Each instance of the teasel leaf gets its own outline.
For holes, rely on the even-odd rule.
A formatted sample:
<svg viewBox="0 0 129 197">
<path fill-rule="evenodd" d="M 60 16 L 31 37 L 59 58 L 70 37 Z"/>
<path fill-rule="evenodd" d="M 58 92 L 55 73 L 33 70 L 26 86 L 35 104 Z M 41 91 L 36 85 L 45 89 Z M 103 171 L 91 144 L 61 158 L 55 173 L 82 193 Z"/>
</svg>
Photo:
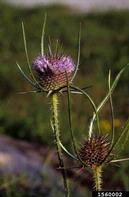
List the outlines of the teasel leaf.
<svg viewBox="0 0 129 197">
<path fill-rule="evenodd" d="M 74 89 L 70 88 L 70 92 L 74 94 L 84 94 L 81 92 L 76 90 L 76 92 Z M 92 87 L 92 85 L 88 85 L 90 86 L 82 87 L 81 90 L 85 91 L 90 88 Z"/>
<path fill-rule="evenodd" d="M 128 141 L 126 140 L 129 140 L 129 138 L 126 139 L 125 137 L 125 141 L 123 138 L 126 134 L 126 138 L 129 134 L 129 119 L 128 119 L 125 124 L 120 133 L 121 133 L 119 137 L 118 137 L 116 141 L 113 145 L 113 148 L 117 146 L 120 142 L 122 139 L 125 146 L 126 143 L 124 143 Z"/>
<path fill-rule="evenodd" d="M 106 161 L 106 160 L 111 153 L 117 146 L 119 144 L 123 137 L 126 133 L 127 132 L 129 132 L 129 119 L 128 119 L 125 124 L 122 130 L 121 129 L 121 134 L 120 135 L 112 145 L 108 153 L 103 162 Z"/>
<path fill-rule="evenodd" d="M 43 91 L 42 87 L 36 79 L 33 73 L 30 63 L 28 52 L 26 38 L 25 30 L 23 21 L 22 24 L 22 28 L 23 36 L 24 46 L 26 58 L 29 70 L 29 71 L 31 75 L 31 76 L 36 84 L 37 84 L 38 88 L 42 89 Z"/>
<path fill-rule="evenodd" d="M 71 85 L 70 87 L 73 88 L 81 93 L 82 93 L 82 95 L 86 96 L 86 97 L 89 101 L 93 109 L 95 115 L 96 114 L 95 118 L 97 119 L 97 123 L 99 135 L 101 133 L 100 129 L 99 120 L 98 111 L 97 113 L 97 108 L 94 102 L 88 93 L 85 91 L 76 86 Z M 92 130 L 90 133 L 89 131 L 89 138 L 90 138 L 92 134 Z"/>
<path fill-rule="evenodd" d="M 83 166 L 88 167 L 86 165 L 81 159 L 78 152 L 76 145 L 76 143 L 73 131 L 72 125 L 72 121 L 71 106 L 71 102 L 70 91 L 70 87 L 67 75 L 67 74 L 66 72 L 67 86 L 67 96 L 68 108 L 68 112 L 69 124 L 71 137 L 73 148 L 77 158 Z"/>
<path fill-rule="evenodd" d="M 72 144 L 74 151 L 78 159 L 79 159 L 79 157 L 77 149 L 74 135 L 72 125 L 72 118 L 71 107 L 71 103 L 70 88 L 69 83 L 67 75 L 67 73 L 66 73 L 67 87 L 67 98 L 68 108 L 68 112 L 69 126 L 71 136 Z"/>
<path fill-rule="evenodd" d="M 23 20 L 22 23 L 22 30 L 23 36 L 24 46 L 26 58 L 29 70 L 29 71 L 33 78 L 33 75 L 31 67 L 29 58 L 28 53 L 27 45 L 26 38 L 25 30 Z"/>
<path fill-rule="evenodd" d="M 97 109 L 95 104 L 93 100 L 92 99 L 89 94 L 82 89 L 74 85 L 70 85 L 70 88 L 76 91 L 82 93 L 80 94 L 85 95 L 91 104 L 95 112 L 96 112 Z"/>
<path fill-rule="evenodd" d="M 47 18 L 47 14 L 45 14 L 44 19 L 42 30 L 41 41 L 41 54 L 43 57 L 44 53 L 44 42 L 45 30 Z"/>
<path fill-rule="evenodd" d="M 129 161 L 129 158 L 125 158 L 121 159 L 112 160 L 108 163 L 111 163 L 122 162 Z"/>
<path fill-rule="evenodd" d="M 112 134 L 111 139 L 111 148 L 114 142 L 114 131 L 115 133 L 114 126 L 114 111 L 112 98 L 112 94 L 111 94 L 110 95 L 109 100 L 111 112 L 111 134 L 112 132 L 111 136 Z M 109 70 L 108 80 L 108 84 L 109 92 L 111 93 L 111 75 L 111 71 Z"/>
<path fill-rule="evenodd" d="M 34 93 L 38 93 L 42 91 L 32 90 L 31 90 L 29 91 L 18 92 L 17 94 L 23 95 L 24 94 Z"/>
<path fill-rule="evenodd" d="M 60 139 L 59 140 L 59 144 L 64 152 L 68 154 L 66 155 L 69 155 L 72 159 L 79 160 L 71 153 L 70 153 L 62 143 Z M 52 121 L 49 123 L 51 123 L 52 131 L 54 129 L 53 126 Z"/>
<path fill-rule="evenodd" d="M 71 88 L 70 86 L 70 93 L 77 94 L 84 94 L 81 92 L 74 89 L 76 88 Z M 61 93 L 64 92 L 62 93 L 67 93 L 67 88 L 66 90 L 67 86 L 65 86 L 59 89 L 60 94 Z M 80 88 L 85 91 L 86 90 L 92 87 L 92 85 L 90 85 L 88 86 Z"/>
<path fill-rule="evenodd" d="M 123 68 L 122 68 L 116 77 L 110 88 L 110 92 L 109 90 L 107 94 L 105 97 L 102 101 L 97 108 L 96 113 L 93 113 L 93 116 L 90 123 L 89 130 L 89 136 L 93 135 L 92 134 L 94 122 L 96 118 L 96 114 L 98 114 L 98 113 L 103 107 L 110 97 L 110 96 L 113 92 L 117 85 L 120 78 L 122 74 L 125 70 L 128 66 L 129 68 L 129 64 L 128 64 Z"/>
<path fill-rule="evenodd" d="M 71 83 L 73 81 L 77 73 L 79 67 L 80 61 L 80 48 L 81 34 L 81 25 L 80 23 L 80 28 L 78 38 L 78 48 L 77 61 L 76 67 L 74 73 L 73 78 L 72 76 Z"/>
<path fill-rule="evenodd" d="M 18 63 L 16 61 L 16 64 L 22 75 L 27 81 L 28 82 L 34 87 L 36 87 L 36 85 L 24 72 Z"/>
<path fill-rule="evenodd" d="M 62 143 L 61 140 L 59 143 L 62 149 L 66 154 L 67 152 L 67 156 L 68 154 L 72 159 L 77 160 L 78 160 L 76 156 L 69 152 Z"/>
<path fill-rule="evenodd" d="M 129 143 L 129 127 L 128 125 L 127 132 L 128 133 L 126 133 L 122 144 L 121 149 L 122 151 L 124 149 L 127 143 Z"/>
<path fill-rule="evenodd" d="M 55 168 L 58 170 L 65 169 L 66 170 L 79 169 L 82 167 L 80 166 L 70 166 L 72 167 L 67 167 L 63 168 L 61 167 Z"/>
</svg>

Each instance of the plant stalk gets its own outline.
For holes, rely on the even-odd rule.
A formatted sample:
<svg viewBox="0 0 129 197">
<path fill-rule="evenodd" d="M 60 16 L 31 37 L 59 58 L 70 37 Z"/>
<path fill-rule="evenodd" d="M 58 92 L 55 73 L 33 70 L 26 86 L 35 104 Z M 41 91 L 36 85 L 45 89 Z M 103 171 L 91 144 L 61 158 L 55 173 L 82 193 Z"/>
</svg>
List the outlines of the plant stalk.
<svg viewBox="0 0 129 197">
<path fill-rule="evenodd" d="M 97 191 L 101 191 L 102 189 L 102 166 L 95 166 L 93 169 L 93 174 L 95 185 L 95 190 Z"/>
<path fill-rule="evenodd" d="M 54 138 L 56 146 L 59 163 L 59 166 L 61 170 L 64 184 L 65 193 L 65 197 L 69 197 L 69 190 L 68 185 L 66 172 L 63 159 L 62 150 L 60 144 L 60 134 L 59 121 L 58 106 L 58 93 L 55 93 L 51 94 L 51 103 L 52 117 L 51 124 L 52 122 L 52 127 L 54 135 Z"/>
</svg>

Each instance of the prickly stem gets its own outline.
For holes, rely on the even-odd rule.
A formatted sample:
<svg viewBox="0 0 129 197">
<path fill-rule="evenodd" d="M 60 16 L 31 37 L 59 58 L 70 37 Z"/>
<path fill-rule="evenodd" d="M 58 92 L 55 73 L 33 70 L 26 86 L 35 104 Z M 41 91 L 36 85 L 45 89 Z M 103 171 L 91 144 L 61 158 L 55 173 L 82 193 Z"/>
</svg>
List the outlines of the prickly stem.
<svg viewBox="0 0 129 197">
<path fill-rule="evenodd" d="M 64 184 L 65 192 L 65 197 L 69 197 L 69 192 L 67 178 L 65 169 L 64 164 L 62 152 L 60 144 L 60 133 L 59 122 L 58 107 L 58 95 L 57 93 L 53 93 L 51 96 L 51 104 L 52 116 L 52 120 L 51 120 L 53 132 L 56 146 L 57 152 L 59 163 L 59 165 L 62 170 L 61 169 Z"/>
<path fill-rule="evenodd" d="M 95 190 L 97 191 L 101 191 L 102 189 L 102 166 L 95 166 L 93 169 L 93 174 L 95 185 Z"/>
</svg>

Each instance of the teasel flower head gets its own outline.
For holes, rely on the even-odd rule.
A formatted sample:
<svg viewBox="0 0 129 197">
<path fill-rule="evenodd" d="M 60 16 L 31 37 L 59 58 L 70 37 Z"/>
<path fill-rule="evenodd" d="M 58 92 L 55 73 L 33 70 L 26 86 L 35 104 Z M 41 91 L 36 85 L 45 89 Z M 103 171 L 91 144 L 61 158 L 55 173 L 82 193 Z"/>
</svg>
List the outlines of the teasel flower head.
<svg viewBox="0 0 129 197">
<path fill-rule="evenodd" d="M 47 52 L 45 51 L 44 46 L 45 24 L 46 26 L 46 15 L 45 13 L 44 24 L 43 22 L 41 41 L 41 50 L 39 54 L 32 60 L 34 61 L 30 61 L 28 53 L 28 51 L 26 39 L 25 30 L 23 22 L 22 23 L 22 28 L 24 45 L 26 58 L 28 67 L 29 75 L 26 74 L 20 65 L 16 61 L 16 64 L 22 75 L 25 79 L 33 88 L 33 89 L 27 92 L 20 92 L 20 94 L 33 93 L 38 93 L 43 92 L 47 93 L 47 96 L 51 95 L 56 92 L 60 93 L 67 92 L 67 88 L 69 85 L 71 93 L 78 93 L 79 91 L 76 87 L 72 87 L 74 86 L 72 83 L 77 73 L 80 62 L 80 33 L 79 31 L 78 47 L 77 60 L 76 65 L 70 55 L 62 54 L 62 53 L 61 49 L 59 52 L 59 43 L 57 39 L 56 41 L 55 50 L 52 50 L 51 45 L 51 41 L 49 40 L 48 44 L 48 48 Z"/>
<path fill-rule="evenodd" d="M 87 166 L 92 168 L 102 165 L 102 164 L 106 157 L 109 151 L 109 144 L 107 136 L 92 136 L 92 137 L 84 141 L 84 142 L 80 150 L 79 149 L 79 154 L 80 158 L 85 164 Z"/>
<path fill-rule="evenodd" d="M 67 85 L 67 80 L 70 82 L 72 78 L 75 69 L 75 65 L 71 57 L 69 56 L 61 55 L 57 56 L 59 55 L 41 55 L 37 57 L 36 57 L 33 62 L 32 65 L 33 70 L 35 71 L 36 77 L 39 83 L 42 87 L 44 91 L 54 91 L 62 87 Z"/>
</svg>

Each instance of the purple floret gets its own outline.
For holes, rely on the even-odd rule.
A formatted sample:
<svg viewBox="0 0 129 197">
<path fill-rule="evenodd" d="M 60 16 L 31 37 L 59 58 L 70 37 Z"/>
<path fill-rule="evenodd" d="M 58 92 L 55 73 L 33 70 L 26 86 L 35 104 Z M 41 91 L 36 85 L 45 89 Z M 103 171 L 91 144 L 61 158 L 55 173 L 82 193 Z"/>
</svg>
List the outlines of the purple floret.
<svg viewBox="0 0 129 197">
<path fill-rule="evenodd" d="M 41 56 L 38 56 L 33 62 L 33 66 L 34 70 L 44 73 L 42 72 L 45 72 L 48 67 L 56 74 L 56 73 L 65 72 L 63 71 L 69 72 L 73 72 L 75 68 L 75 66 L 71 57 L 67 56 L 55 57 L 50 58 L 52 57 Z"/>
<path fill-rule="evenodd" d="M 67 84 L 66 73 L 69 81 L 72 79 L 73 73 L 75 69 L 75 65 L 73 62 L 72 58 L 68 56 L 51 56 L 53 57 L 47 56 L 39 56 L 33 61 L 32 66 L 35 71 L 37 75 L 41 85 L 43 86 L 44 90 L 49 91 L 55 90 Z"/>
</svg>

